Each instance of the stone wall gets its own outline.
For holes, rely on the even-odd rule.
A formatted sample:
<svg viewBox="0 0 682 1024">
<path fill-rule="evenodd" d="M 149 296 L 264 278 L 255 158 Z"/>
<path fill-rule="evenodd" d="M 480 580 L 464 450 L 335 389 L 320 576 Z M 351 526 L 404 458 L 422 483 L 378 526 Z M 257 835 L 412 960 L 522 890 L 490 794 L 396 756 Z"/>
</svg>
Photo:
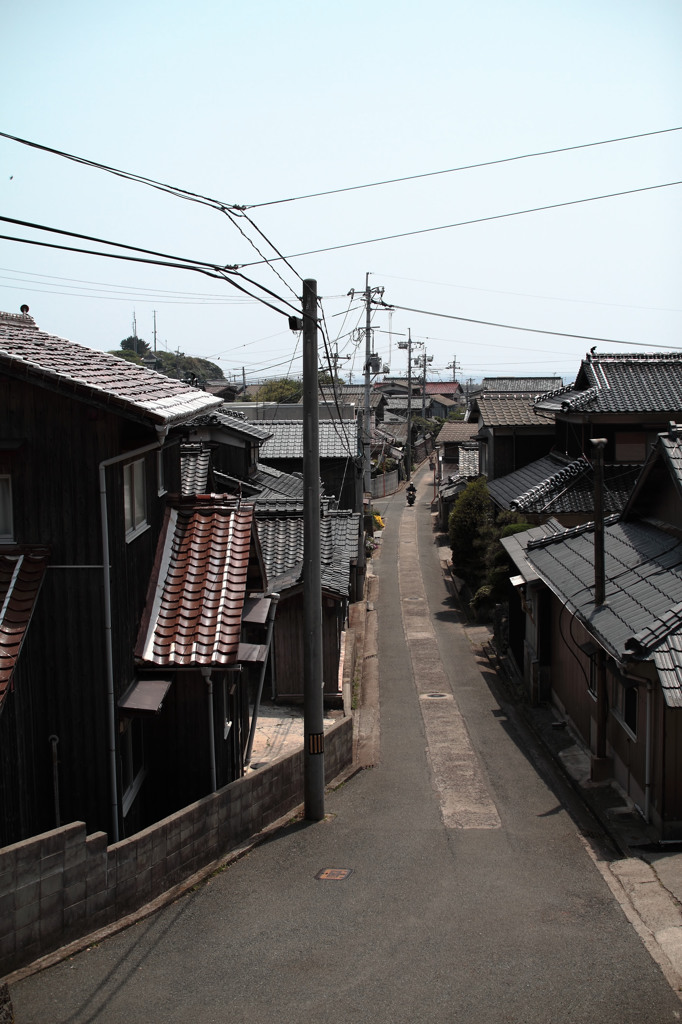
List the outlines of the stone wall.
<svg viewBox="0 0 682 1024">
<path fill-rule="evenodd" d="M 87 835 L 84 823 L 75 822 L 0 850 L 0 977 L 51 951 L 135 911 L 185 879 L 217 861 L 241 843 L 299 805 L 304 799 L 304 755 L 302 750 L 251 773 L 131 837 L 108 847 L 106 832 Z M 328 783 L 352 763 L 353 719 L 347 716 L 325 733 L 325 778 Z"/>
</svg>

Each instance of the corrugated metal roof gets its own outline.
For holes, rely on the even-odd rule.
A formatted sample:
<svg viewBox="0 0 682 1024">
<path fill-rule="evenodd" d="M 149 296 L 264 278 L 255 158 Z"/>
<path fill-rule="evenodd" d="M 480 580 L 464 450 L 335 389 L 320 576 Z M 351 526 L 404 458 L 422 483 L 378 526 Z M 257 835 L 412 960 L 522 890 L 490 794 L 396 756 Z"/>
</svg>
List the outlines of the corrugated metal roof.
<svg viewBox="0 0 682 1024">
<path fill-rule="evenodd" d="M 0 709 L 11 684 L 11 679 L 26 635 L 44 576 L 48 555 L 46 549 L 36 549 L 25 553 L 0 554 Z"/>
<path fill-rule="evenodd" d="M 264 461 L 282 459 L 304 459 L 303 420 L 260 420 L 260 424 L 268 429 L 272 435 L 264 443 L 260 450 L 260 458 Z M 319 420 L 319 440 L 320 458 L 353 458 L 357 451 L 356 424 L 351 420 Z"/>
<path fill-rule="evenodd" d="M 40 386 L 49 386 L 105 406 L 116 406 L 123 412 L 162 425 L 186 422 L 202 412 L 221 404 L 220 399 L 176 380 L 104 352 L 93 350 L 39 330 L 30 316 L 0 313 L 0 368 L 8 373 L 31 381 Z"/>
<path fill-rule="evenodd" d="M 135 651 L 136 657 L 144 663 L 171 667 L 226 665 L 237 662 L 244 600 L 246 592 L 252 540 L 253 506 L 228 500 L 213 500 L 206 498 L 188 506 L 168 510 L 165 529 L 160 538 L 153 577 Z"/>
</svg>

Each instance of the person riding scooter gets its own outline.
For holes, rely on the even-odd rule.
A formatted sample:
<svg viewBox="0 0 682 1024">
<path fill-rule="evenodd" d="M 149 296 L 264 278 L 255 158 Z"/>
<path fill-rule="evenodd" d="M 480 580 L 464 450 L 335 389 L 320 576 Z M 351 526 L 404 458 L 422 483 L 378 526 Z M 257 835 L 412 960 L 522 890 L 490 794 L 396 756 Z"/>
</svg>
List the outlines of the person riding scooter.
<svg viewBox="0 0 682 1024">
<path fill-rule="evenodd" d="M 411 481 L 406 490 L 406 492 L 408 505 L 412 506 L 414 504 L 416 495 L 416 487 Z"/>
</svg>

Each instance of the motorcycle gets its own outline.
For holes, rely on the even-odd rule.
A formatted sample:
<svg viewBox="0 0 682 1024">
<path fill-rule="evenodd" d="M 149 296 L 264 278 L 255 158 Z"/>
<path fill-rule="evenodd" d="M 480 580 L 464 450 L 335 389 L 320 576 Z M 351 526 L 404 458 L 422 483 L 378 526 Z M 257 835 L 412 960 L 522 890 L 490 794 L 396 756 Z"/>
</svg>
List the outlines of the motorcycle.
<svg viewBox="0 0 682 1024">
<path fill-rule="evenodd" d="M 413 506 L 415 501 L 416 493 L 416 489 L 414 485 L 410 485 L 407 489 L 406 494 L 407 498 L 407 502 L 409 506 Z"/>
</svg>

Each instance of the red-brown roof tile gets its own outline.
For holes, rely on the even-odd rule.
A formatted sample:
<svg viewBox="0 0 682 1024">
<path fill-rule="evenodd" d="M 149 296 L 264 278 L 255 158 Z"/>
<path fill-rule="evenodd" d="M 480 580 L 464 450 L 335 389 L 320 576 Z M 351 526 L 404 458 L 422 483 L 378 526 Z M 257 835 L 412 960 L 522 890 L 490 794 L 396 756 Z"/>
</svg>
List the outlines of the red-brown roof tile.
<svg viewBox="0 0 682 1024">
<path fill-rule="evenodd" d="M 43 548 L 32 552 L 0 555 L 0 709 L 9 689 L 13 672 L 31 619 L 46 567 L 47 553 Z"/>
<path fill-rule="evenodd" d="M 135 655 L 141 662 L 169 667 L 227 665 L 237 661 L 243 609 L 253 543 L 257 543 L 253 526 L 253 507 L 233 500 L 204 496 L 187 506 L 170 509 L 159 543 L 154 575 L 149 588 L 147 607 L 139 632 Z"/>
</svg>

